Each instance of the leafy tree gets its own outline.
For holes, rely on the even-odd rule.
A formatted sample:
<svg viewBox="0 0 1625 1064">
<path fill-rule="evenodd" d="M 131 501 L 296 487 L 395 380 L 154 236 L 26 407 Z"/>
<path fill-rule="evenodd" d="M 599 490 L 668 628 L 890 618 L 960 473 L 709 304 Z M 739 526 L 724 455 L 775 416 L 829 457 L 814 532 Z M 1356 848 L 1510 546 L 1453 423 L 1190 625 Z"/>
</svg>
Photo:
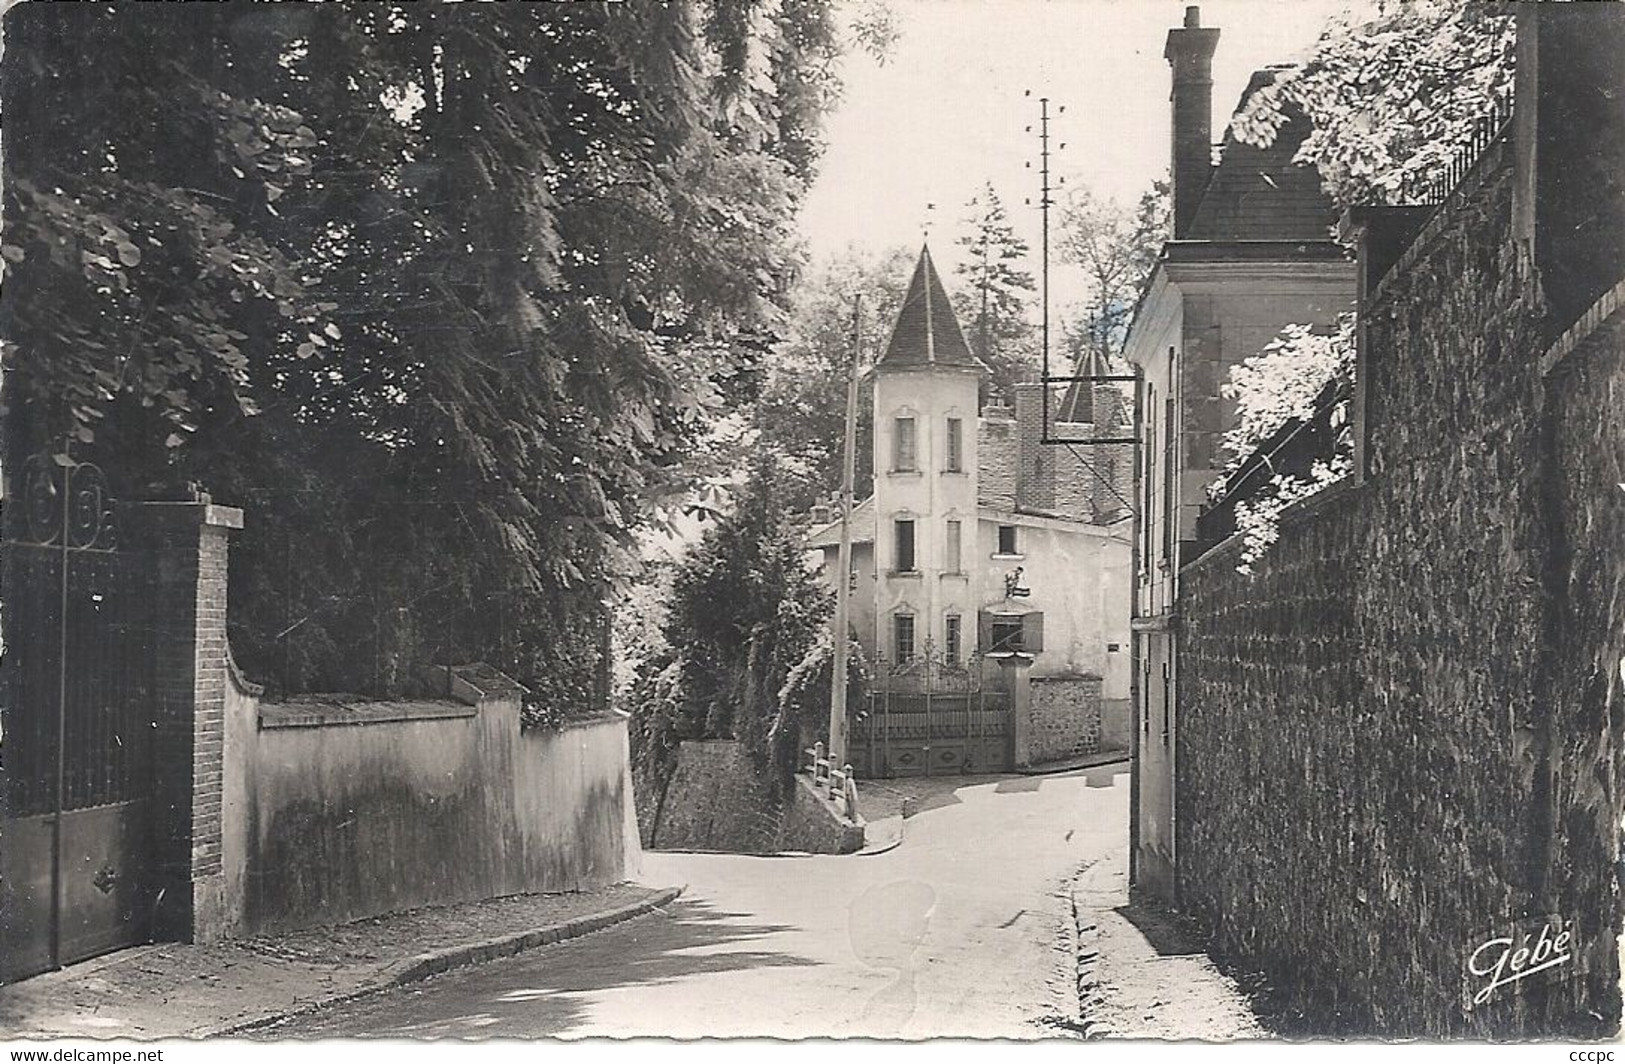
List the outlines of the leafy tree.
<svg viewBox="0 0 1625 1064">
<path fill-rule="evenodd" d="M 1064 331 L 1066 349 L 1075 364 L 1091 351 L 1111 359 L 1121 355 L 1132 317 L 1164 243 L 1171 235 L 1171 187 L 1167 179 L 1159 179 L 1143 194 L 1132 214 L 1113 201 L 1098 197 L 1086 189 L 1076 187 L 1068 196 L 1061 210 L 1058 245 L 1061 257 L 1083 269 L 1088 289 L 1086 299 L 1069 314 Z"/>
<path fill-rule="evenodd" d="M 233 640 L 246 665 L 281 688 L 397 690 L 427 661 L 483 656 L 532 685 L 532 715 L 598 700 L 605 682 L 603 603 L 652 504 L 682 495 L 710 470 L 698 446 L 718 413 L 739 402 L 781 315 L 794 256 L 784 224 L 811 176 L 840 33 L 824 0 L 693 2 L 659 5 L 215 5 L 200 9 L 22 4 L 8 12 L 6 194 L 5 385 L 13 447 L 71 446 L 109 465 L 129 492 L 191 481 L 252 512 L 233 556 Z"/>
<path fill-rule="evenodd" d="M 1255 92 L 1232 123 L 1237 136 L 1253 144 L 1269 144 L 1293 108 L 1308 116 L 1313 129 L 1296 155 L 1299 162 L 1317 166 L 1329 192 L 1339 204 L 1411 202 L 1465 144 L 1494 99 L 1511 91 L 1514 32 L 1511 5 L 1430 0 L 1377 0 L 1373 14 L 1361 20 L 1347 13 L 1332 19 L 1305 64 L 1279 73 L 1274 83 Z"/>
<path fill-rule="evenodd" d="M 963 231 L 956 241 L 966 254 L 954 271 L 962 281 L 953 297 L 956 313 L 972 349 L 992 371 L 983 388 L 984 395 L 1011 396 L 1014 384 L 1034 379 L 1038 371 L 1039 339 L 1029 315 L 1036 288 L 1033 276 L 1025 266 L 1031 250 L 1027 242 L 1015 233 L 1006 210 L 990 182 L 969 203 Z"/>
<path fill-rule="evenodd" d="M 646 661 L 631 696 L 635 759 L 646 778 L 661 786 L 674 763 L 676 744 L 685 739 L 730 738 L 742 740 L 764 767 L 776 763 L 782 781 L 794 767 L 793 730 L 781 723 L 781 695 L 793 670 L 806 658 L 826 626 L 832 598 L 805 563 L 801 528 L 788 521 L 777 492 L 778 455 L 762 447 L 732 513 L 720 520 L 674 571 L 664 629 L 665 652 Z"/>
</svg>

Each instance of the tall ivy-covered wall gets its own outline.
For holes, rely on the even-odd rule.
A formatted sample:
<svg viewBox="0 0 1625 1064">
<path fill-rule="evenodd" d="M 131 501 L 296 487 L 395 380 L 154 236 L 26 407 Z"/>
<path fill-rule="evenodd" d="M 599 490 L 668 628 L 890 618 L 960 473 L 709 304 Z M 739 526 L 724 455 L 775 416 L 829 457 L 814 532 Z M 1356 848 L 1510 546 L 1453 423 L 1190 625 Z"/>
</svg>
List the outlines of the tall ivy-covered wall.
<svg viewBox="0 0 1625 1064">
<path fill-rule="evenodd" d="M 1618 1028 L 1618 767 L 1622 729 L 1618 668 L 1625 617 L 1625 491 L 1625 375 L 1616 333 L 1604 333 L 1545 377 L 1541 360 L 1553 333 L 1535 271 L 1514 236 L 1511 145 L 1495 144 L 1367 301 L 1371 479 L 1301 504 L 1250 578 L 1237 573 L 1234 546 L 1222 547 L 1182 571 L 1176 827 L 1180 900 L 1214 928 L 1216 946 L 1275 973 L 1317 1033 L 1503 1037 L 1604 1034 Z M 1547 979 L 1529 981 L 1470 1011 L 1463 1004 L 1471 947 L 1518 918 L 1554 912 L 1574 920 L 1576 960 Z"/>
</svg>

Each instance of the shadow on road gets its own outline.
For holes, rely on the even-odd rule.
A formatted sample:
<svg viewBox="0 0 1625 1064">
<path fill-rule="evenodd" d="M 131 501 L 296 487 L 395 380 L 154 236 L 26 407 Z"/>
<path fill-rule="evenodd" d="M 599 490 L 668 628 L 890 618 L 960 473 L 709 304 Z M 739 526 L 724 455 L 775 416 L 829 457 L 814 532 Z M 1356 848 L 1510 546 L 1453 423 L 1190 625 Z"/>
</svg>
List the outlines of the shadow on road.
<svg viewBox="0 0 1625 1064">
<path fill-rule="evenodd" d="M 254 1036 L 261 1040 L 355 1038 L 485 1039 L 566 1036 L 586 1023 L 592 994 L 602 991 L 667 983 L 697 975 L 773 967 L 802 966 L 817 962 L 784 953 L 724 947 L 795 929 L 786 925 L 746 923 L 746 914 L 722 911 L 702 901 L 685 900 L 655 914 L 571 942 L 543 948 L 479 966 L 451 971 L 417 984 L 340 1005 L 268 1029 Z"/>
<path fill-rule="evenodd" d="M 1177 917 L 1143 900 L 1137 899 L 1126 905 L 1117 907 L 1113 910 L 1131 923 L 1144 937 L 1148 945 L 1160 956 L 1187 956 L 1200 954 L 1204 952 L 1190 928 L 1183 926 Z"/>
</svg>

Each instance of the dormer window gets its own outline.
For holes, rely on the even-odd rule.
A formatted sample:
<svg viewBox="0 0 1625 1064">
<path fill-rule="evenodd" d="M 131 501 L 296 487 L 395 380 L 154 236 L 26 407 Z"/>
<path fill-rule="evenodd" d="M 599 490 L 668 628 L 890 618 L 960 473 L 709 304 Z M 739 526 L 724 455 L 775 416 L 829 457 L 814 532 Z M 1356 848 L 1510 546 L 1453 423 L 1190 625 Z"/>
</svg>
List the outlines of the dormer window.
<svg viewBox="0 0 1625 1064">
<path fill-rule="evenodd" d="M 893 472 L 915 472 L 918 468 L 916 422 L 912 416 L 902 416 L 894 418 L 893 446 Z"/>
</svg>

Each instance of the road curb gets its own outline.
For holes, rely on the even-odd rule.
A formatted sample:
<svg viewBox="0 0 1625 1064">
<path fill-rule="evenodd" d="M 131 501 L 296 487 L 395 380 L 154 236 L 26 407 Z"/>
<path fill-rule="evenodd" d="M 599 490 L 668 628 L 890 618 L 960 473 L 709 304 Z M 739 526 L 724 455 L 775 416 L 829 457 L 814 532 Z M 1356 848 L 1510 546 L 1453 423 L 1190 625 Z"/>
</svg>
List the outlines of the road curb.
<svg viewBox="0 0 1625 1064">
<path fill-rule="evenodd" d="M 663 889 L 640 901 L 611 910 L 543 927 L 425 953 L 391 966 L 358 987 L 296 1005 L 273 1013 L 192 1032 L 191 1037 L 202 1038 L 227 1037 L 265 1028 L 289 1019 L 390 989 L 416 982 L 452 969 L 509 956 L 537 947 L 571 940 L 646 914 L 669 904 L 681 895 L 686 888 L 680 886 Z"/>
<path fill-rule="evenodd" d="M 1127 751 L 1105 751 L 1101 753 L 1063 761 L 1015 768 L 1013 773 L 1025 776 L 1036 776 L 1051 775 L 1121 764 L 1128 764 L 1131 760 L 1131 753 Z"/>
</svg>

